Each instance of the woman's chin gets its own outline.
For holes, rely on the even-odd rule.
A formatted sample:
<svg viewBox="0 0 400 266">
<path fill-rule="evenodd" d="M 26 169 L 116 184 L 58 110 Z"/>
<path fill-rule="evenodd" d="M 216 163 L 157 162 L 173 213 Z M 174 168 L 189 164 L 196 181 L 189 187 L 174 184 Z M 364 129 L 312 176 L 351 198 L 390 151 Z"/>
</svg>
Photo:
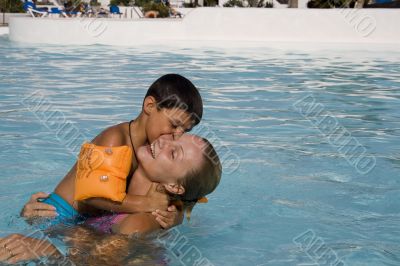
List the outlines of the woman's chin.
<svg viewBox="0 0 400 266">
<path fill-rule="evenodd" d="M 137 158 L 136 158 L 140 164 L 145 162 L 151 159 L 153 159 L 150 152 L 148 150 L 148 146 L 142 146 L 137 150 L 136 154 Z"/>
</svg>

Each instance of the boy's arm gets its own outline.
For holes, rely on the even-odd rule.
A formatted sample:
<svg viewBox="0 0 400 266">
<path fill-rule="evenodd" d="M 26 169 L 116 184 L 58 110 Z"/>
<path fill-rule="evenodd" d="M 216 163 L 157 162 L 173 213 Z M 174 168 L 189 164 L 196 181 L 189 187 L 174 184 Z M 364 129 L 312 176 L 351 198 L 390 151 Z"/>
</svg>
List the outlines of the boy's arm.
<svg viewBox="0 0 400 266">
<path fill-rule="evenodd" d="M 84 201 L 86 203 L 90 205 L 99 209 L 110 211 L 131 213 L 140 212 L 152 212 L 158 210 L 158 209 L 165 210 L 168 208 L 169 202 L 169 198 L 165 193 L 154 190 L 151 190 L 146 196 L 140 195 L 135 195 L 129 191 L 133 188 L 131 184 L 125 197 L 122 203 L 116 202 L 103 198 L 91 198 Z"/>
<path fill-rule="evenodd" d="M 133 213 L 136 212 L 149 212 L 153 211 L 157 209 L 166 209 L 168 204 L 161 200 L 154 199 L 144 196 L 129 195 L 128 193 L 122 202 L 115 202 L 108 199 L 102 198 L 92 198 L 84 200 L 83 203 L 95 208 L 108 211 Z M 101 146 L 117 146 L 126 145 L 125 136 L 123 130 L 120 125 L 108 128 L 92 140 L 92 143 Z"/>
<path fill-rule="evenodd" d="M 156 199 L 152 199 L 145 196 L 137 196 L 127 195 L 127 196 L 122 203 L 115 202 L 102 198 L 95 198 L 89 199 L 83 202 L 97 209 L 103 210 L 123 212 L 137 212 L 146 211 L 150 212 L 159 209 L 165 210 L 169 204 L 158 198 Z M 40 216 L 51 217 L 56 215 L 54 207 L 48 204 L 37 202 L 37 198 L 45 198 L 49 195 L 42 193 L 38 193 L 33 195 L 31 199 L 26 204 L 21 212 L 21 216 L 29 218 Z M 118 146 L 125 145 L 124 134 L 120 124 L 109 128 L 105 130 L 92 140 L 92 143 L 102 146 Z M 55 189 L 55 192 L 69 202 L 73 202 L 74 192 L 74 182 L 76 174 L 76 163 L 65 176 Z"/>
<path fill-rule="evenodd" d="M 109 211 L 118 212 L 134 213 L 137 212 L 151 212 L 160 209 L 164 210 L 167 209 L 169 203 L 168 198 L 165 194 L 154 196 L 156 195 L 150 196 L 152 197 L 147 196 L 133 195 L 127 194 L 122 203 L 116 202 L 103 198 L 92 198 L 84 200 L 84 203 L 96 208 Z"/>
<path fill-rule="evenodd" d="M 121 212 L 131 213 L 140 212 L 151 212 L 157 210 L 157 209 L 166 210 L 168 206 L 168 200 L 167 196 L 161 193 L 154 193 L 150 196 L 143 196 L 133 195 L 128 192 L 125 198 L 121 203 L 112 201 L 104 198 L 91 198 L 84 201 L 83 202 L 88 205 L 95 208 L 108 211 Z M 93 139 L 92 143 L 97 145 L 104 146 L 117 146 L 126 145 L 125 134 L 120 126 L 115 126 L 109 128 L 101 133 L 97 137 Z"/>
</svg>

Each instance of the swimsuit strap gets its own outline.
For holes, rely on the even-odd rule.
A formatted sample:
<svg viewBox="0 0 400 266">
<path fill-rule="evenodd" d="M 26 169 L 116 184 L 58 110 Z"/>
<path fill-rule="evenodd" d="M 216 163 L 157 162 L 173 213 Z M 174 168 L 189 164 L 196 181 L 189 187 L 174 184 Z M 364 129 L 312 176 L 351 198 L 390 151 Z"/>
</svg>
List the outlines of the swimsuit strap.
<svg viewBox="0 0 400 266">
<path fill-rule="evenodd" d="M 135 149 L 133 143 L 131 133 L 131 125 L 133 121 L 134 123 L 134 120 L 131 120 L 129 123 L 129 136 L 132 147 L 134 157 L 137 158 L 136 155 Z"/>
</svg>

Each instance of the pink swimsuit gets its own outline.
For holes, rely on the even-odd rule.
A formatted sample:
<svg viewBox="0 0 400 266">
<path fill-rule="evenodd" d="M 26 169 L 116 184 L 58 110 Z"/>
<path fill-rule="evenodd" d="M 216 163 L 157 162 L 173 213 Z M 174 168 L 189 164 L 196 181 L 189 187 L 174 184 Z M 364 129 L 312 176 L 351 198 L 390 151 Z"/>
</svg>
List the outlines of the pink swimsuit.
<svg viewBox="0 0 400 266">
<path fill-rule="evenodd" d="M 112 233 L 112 227 L 113 225 L 118 223 L 124 219 L 128 214 L 124 213 L 110 213 L 112 214 L 108 214 L 100 216 L 88 218 L 85 222 L 85 224 L 90 226 L 101 232 L 106 233 Z"/>
</svg>

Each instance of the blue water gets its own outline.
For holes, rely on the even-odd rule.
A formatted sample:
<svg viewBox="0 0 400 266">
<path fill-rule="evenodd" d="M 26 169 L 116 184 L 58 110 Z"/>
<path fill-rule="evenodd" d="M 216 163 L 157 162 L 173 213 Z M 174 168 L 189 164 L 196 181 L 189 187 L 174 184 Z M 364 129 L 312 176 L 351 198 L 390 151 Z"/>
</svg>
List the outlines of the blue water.
<svg viewBox="0 0 400 266">
<path fill-rule="evenodd" d="M 25 229 L 27 225 L 17 215 L 32 192 L 43 191 L 50 192 L 74 162 L 75 151 L 68 138 L 57 133 L 62 124 L 79 133 L 76 138 L 78 142 L 91 139 L 105 127 L 134 118 L 139 112 L 144 94 L 149 85 L 162 74 L 176 72 L 188 77 L 200 88 L 205 103 L 205 114 L 201 125 L 195 132 L 213 134 L 214 143 L 222 152 L 240 160 L 238 165 L 224 161 L 224 175 L 218 188 L 209 198 L 209 203 L 195 207 L 191 222 L 178 227 L 179 236 L 187 241 L 180 251 L 196 247 L 203 260 L 218 265 L 400 265 L 400 50 L 331 48 L 317 49 L 274 48 L 240 49 L 233 51 L 214 48 L 120 48 L 101 46 L 71 47 L 14 44 L 0 37 L 0 148 L 0 198 L 0 232 L 2 236 Z M 312 118 L 302 115 L 294 104 L 305 96 L 311 97 L 324 108 L 323 115 L 335 118 L 339 127 L 345 129 L 365 150 L 365 156 L 377 160 L 374 168 L 365 174 L 334 145 Z M 170 244 L 161 249 L 172 265 L 183 265 L 182 257 L 176 257 L 179 247 Z M 35 106 L 28 100 L 40 95 L 48 109 L 44 112 L 34 112 Z M 148 249 L 138 249 L 133 257 L 147 254 Z"/>
</svg>

